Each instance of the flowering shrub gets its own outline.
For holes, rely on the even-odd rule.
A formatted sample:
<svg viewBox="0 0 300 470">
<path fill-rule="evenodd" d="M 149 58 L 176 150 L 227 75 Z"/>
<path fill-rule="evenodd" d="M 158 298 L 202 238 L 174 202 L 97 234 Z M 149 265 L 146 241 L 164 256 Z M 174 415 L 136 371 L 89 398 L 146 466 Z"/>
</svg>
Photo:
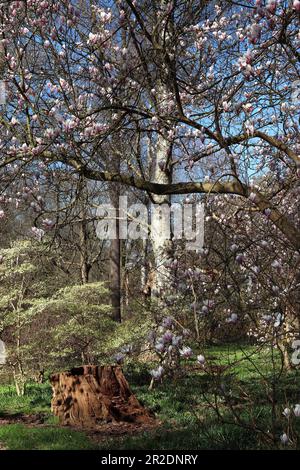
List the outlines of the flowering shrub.
<svg viewBox="0 0 300 470">
<path fill-rule="evenodd" d="M 195 355 L 191 347 L 185 344 L 191 339 L 191 333 L 182 326 L 171 316 L 166 316 L 160 323 L 155 330 L 150 331 L 148 339 L 152 349 L 156 354 L 158 358 L 159 364 L 157 368 L 151 370 L 152 382 L 161 380 L 165 376 L 171 377 L 183 371 L 180 368 L 182 361 L 186 361 L 194 357 Z M 199 365 L 203 365 L 205 363 L 205 359 L 203 355 L 198 355 L 196 360 Z"/>
<path fill-rule="evenodd" d="M 280 437 L 280 441 L 284 446 L 289 445 L 296 445 L 299 437 L 295 428 L 294 424 L 294 420 L 298 418 L 300 418 L 300 404 L 296 404 L 293 408 L 286 407 L 282 413 L 283 415 L 286 419 L 287 424 L 286 425 L 286 432 L 283 432 Z"/>
</svg>

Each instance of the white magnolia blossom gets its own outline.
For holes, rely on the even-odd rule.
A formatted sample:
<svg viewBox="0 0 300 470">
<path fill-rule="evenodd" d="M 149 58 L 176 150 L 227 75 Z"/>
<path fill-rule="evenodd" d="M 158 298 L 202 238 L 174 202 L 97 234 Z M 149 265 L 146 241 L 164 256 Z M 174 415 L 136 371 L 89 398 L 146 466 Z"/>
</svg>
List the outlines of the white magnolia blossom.
<svg viewBox="0 0 300 470">
<path fill-rule="evenodd" d="M 191 348 L 186 346 L 185 346 L 179 351 L 180 353 L 180 355 L 186 359 L 189 359 L 193 354 L 193 352 Z"/>
<path fill-rule="evenodd" d="M 280 439 L 283 445 L 286 445 L 289 441 L 288 435 L 285 433 L 283 433 L 280 437 Z"/>
<path fill-rule="evenodd" d="M 200 365 L 204 365 L 206 361 L 205 357 L 202 355 L 198 355 L 197 357 L 197 361 Z"/>
<path fill-rule="evenodd" d="M 163 367 L 161 366 L 160 366 L 156 369 L 154 369 L 150 371 L 150 373 L 152 377 L 154 380 L 158 380 L 162 378 L 164 371 Z"/>
<path fill-rule="evenodd" d="M 300 404 L 296 404 L 294 410 L 294 414 L 296 417 L 300 417 Z"/>
<path fill-rule="evenodd" d="M 236 313 L 232 313 L 228 319 L 226 320 L 228 324 L 229 323 L 236 323 L 238 319 L 238 315 Z"/>
</svg>

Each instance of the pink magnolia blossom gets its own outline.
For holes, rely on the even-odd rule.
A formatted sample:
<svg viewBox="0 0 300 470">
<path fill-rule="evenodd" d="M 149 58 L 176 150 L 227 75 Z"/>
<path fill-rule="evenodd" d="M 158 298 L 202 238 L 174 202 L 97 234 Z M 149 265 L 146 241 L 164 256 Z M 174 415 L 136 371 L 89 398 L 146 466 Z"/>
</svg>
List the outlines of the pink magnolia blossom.
<svg viewBox="0 0 300 470">
<path fill-rule="evenodd" d="M 50 230 L 55 226 L 55 222 L 49 219 L 44 219 L 42 222 L 42 224 L 46 230 Z"/>
<path fill-rule="evenodd" d="M 179 352 L 180 352 L 180 355 L 186 359 L 188 359 L 192 357 L 193 353 L 192 349 L 189 347 L 184 346 Z"/>
<path fill-rule="evenodd" d="M 300 12 L 300 0 L 294 0 L 293 4 L 293 8 L 295 11 Z"/>
<path fill-rule="evenodd" d="M 249 196 L 249 200 L 252 202 L 256 202 L 257 200 L 257 194 L 255 192 L 251 192 Z"/>
<path fill-rule="evenodd" d="M 226 101 L 223 101 L 222 106 L 223 106 L 223 110 L 226 112 L 228 112 L 230 108 L 230 104 Z"/>
</svg>

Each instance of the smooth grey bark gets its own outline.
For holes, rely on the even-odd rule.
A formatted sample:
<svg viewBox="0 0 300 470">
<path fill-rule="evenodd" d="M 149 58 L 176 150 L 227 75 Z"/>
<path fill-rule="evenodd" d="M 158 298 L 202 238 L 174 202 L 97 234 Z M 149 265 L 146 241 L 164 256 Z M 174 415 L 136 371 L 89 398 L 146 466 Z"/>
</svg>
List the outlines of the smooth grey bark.
<svg viewBox="0 0 300 470">
<path fill-rule="evenodd" d="M 120 238 L 119 207 L 119 196 L 120 192 L 118 188 L 114 188 L 111 192 L 111 199 L 116 211 L 116 229 L 115 238 L 111 240 L 110 245 L 110 284 L 111 296 L 112 314 L 112 318 L 117 322 L 121 322 L 122 317 L 121 312 L 122 308 L 121 307 L 122 298 L 121 287 L 121 242 Z"/>
<path fill-rule="evenodd" d="M 155 272 L 153 286 L 152 290 L 153 294 L 161 291 L 168 283 L 170 276 L 170 270 L 166 265 L 166 261 L 168 257 L 167 251 L 170 246 L 170 232 L 171 234 L 170 220 L 168 213 L 163 211 L 163 206 L 168 207 L 170 204 L 170 195 L 157 195 L 153 194 L 152 197 L 154 202 L 161 207 L 162 210 L 153 210 L 151 216 L 151 237 L 154 259 L 154 268 Z M 153 169 L 153 179 L 156 183 L 165 184 L 170 184 L 172 179 L 172 174 L 168 167 L 168 162 L 172 148 L 171 143 L 160 134 L 157 141 Z"/>
</svg>

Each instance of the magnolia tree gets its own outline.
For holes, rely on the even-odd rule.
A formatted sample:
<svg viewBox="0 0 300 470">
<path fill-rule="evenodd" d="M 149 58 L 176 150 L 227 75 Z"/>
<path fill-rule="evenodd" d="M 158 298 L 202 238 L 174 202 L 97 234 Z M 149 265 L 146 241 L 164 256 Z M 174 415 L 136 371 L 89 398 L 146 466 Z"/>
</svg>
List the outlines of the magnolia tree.
<svg viewBox="0 0 300 470">
<path fill-rule="evenodd" d="M 11 175 L 40 161 L 46 168 L 56 163 L 89 179 L 119 182 L 146 191 L 157 203 L 168 203 L 170 195 L 187 193 L 228 194 L 250 199 L 259 212 L 267 212 L 271 221 L 284 235 L 288 245 L 299 251 L 300 241 L 297 220 L 282 204 L 282 196 L 289 197 L 297 184 L 299 156 L 297 95 L 298 91 L 299 1 L 195 2 L 159 1 L 151 2 L 115 1 L 106 5 L 100 1 L 21 1 L 1 2 L 1 71 L 7 86 L 7 101 L 2 111 L 1 165 L 3 173 L 12 164 Z M 123 155 L 118 169 L 110 170 L 109 161 L 113 136 L 132 142 L 138 133 L 141 145 L 138 153 L 134 145 Z M 252 174 L 263 174 L 270 170 L 277 185 L 252 184 Z M 154 237 L 155 258 L 163 256 L 157 244 L 161 239 Z M 161 219 L 156 223 L 159 233 L 164 232 L 165 221 Z M 157 284 L 161 284 L 165 272 L 158 276 Z"/>
<path fill-rule="evenodd" d="M 257 218 L 255 205 L 251 203 L 241 204 L 220 197 L 207 202 L 206 243 L 199 255 L 188 254 L 184 246 L 178 245 L 174 251 L 174 258 L 170 265 L 171 281 L 164 297 L 164 310 L 160 310 L 157 325 L 150 333 L 149 340 L 157 359 L 156 366 L 151 372 L 152 378 L 151 387 L 176 375 L 184 373 L 188 370 L 203 371 L 210 377 L 214 392 L 210 389 L 200 391 L 209 408 L 215 411 L 222 422 L 248 428 L 251 421 L 251 428 L 266 445 L 298 445 L 296 427 L 299 416 L 299 405 L 286 402 L 280 397 L 287 376 L 283 371 L 299 367 L 299 319 L 299 256 L 292 247 L 288 247 L 280 232 L 276 232 L 268 216 Z M 264 400 L 269 405 L 270 423 L 267 431 L 259 414 L 253 405 L 255 401 L 255 391 L 250 391 L 230 373 L 241 362 L 247 363 L 249 369 L 255 368 L 265 391 Z M 221 365 L 205 353 L 206 345 L 227 341 L 241 342 L 240 356 L 225 359 Z M 235 399 L 242 394 L 245 406 L 252 407 L 251 418 L 245 417 L 243 407 L 237 408 Z M 245 351 L 243 345 L 247 336 L 254 347 L 253 352 Z M 300 198 L 296 196 L 288 206 L 295 210 Z M 259 356 L 264 366 L 259 370 L 255 364 Z M 203 418 L 203 409 L 201 411 L 200 423 Z M 280 438 L 277 430 L 283 430 Z"/>
</svg>

